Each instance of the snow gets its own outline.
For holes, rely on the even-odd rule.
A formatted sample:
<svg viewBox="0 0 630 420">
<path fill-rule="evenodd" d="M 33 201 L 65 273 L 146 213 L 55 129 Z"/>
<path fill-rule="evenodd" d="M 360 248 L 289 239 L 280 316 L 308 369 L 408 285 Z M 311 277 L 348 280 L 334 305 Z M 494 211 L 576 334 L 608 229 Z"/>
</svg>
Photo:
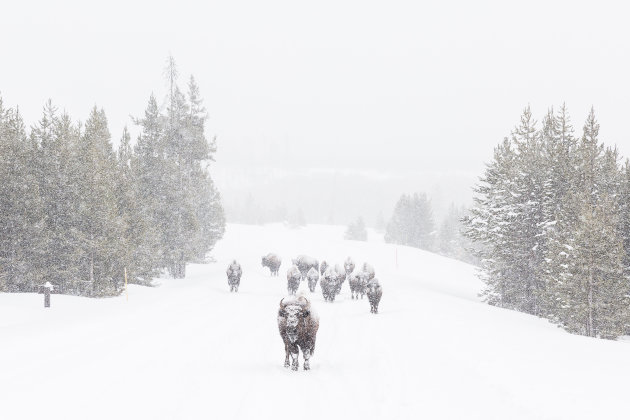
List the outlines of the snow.
<svg viewBox="0 0 630 420">
<path fill-rule="evenodd" d="M 160 287 L 148 288 L 130 285 L 128 298 L 93 299 L 53 295 L 50 308 L 44 308 L 41 294 L 0 294 L 0 329 L 3 339 L 0 348 L 0 417 L 8 419 L 37 418 L 71 419 L 126 418 L 169 419 L 178 418 L 265 419 L 289 416 L 315 420 L 331 416 L 349 419 L 565 419 L 622 418 L 626 412 L 626 383 L 630 375 L 628 342 L 599 340 L 567 334 L 544 320 L 483 304 L 477 296 L 482 286 L 472 266 L 412 248 L 386 244 L 371 230 L 368 242 L 342 240 L 345 227 L 312 225 L 292 230 L 281 225 L 254 226 L 230 225 L 213 253 L 217 263 L 190 266 L 184 280 L 159 279 Z M 351 301 L 347 281 L 335 303 L 324 303 L 319 286 L 313 295 L 302 281 L 301 288 L 321 318 L 311 370 L 294 372 L 283 368 L 284 350 L 276 325 L 278 304 L 286 292 L 286 262 L 303 253 L 334 264 L 351 256 L 359 268 L 366 261 L 373 265 L 384 290 L 378 315 L 370 314 L 368 300 Z M 243 266 L 240 292 L 230 294 L 224 269 L 234 258 Z M 269 252 L 276 252 L 284 261 L 278 277 L 272 277 L 259 261 Z"/>
</svg>

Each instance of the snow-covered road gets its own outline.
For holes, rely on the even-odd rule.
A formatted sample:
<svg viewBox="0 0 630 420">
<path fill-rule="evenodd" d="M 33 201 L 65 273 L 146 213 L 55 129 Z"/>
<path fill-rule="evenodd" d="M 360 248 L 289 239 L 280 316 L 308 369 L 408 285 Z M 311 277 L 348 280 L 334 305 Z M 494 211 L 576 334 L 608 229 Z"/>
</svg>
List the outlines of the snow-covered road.
<svg viewBox="0 0 630 420">
<path fill-rule="evenodd" d="M 213 253 L 218 263 L 190 266 L 185 280 L 160 279 L 158 288 L 130 286 L 128 302 L 124 296 L 99 300 L 52 295 L 52 308 L 44 310 L 41 295 L 0 294 L 0 419 L 42 418 L 79 419 L 109 418 L 174 419 L 190 418 L 265 419 L 297 416 L 301 419 L 343 418 L 348 419 L 529 419 L 624 418 L 630 349 L 629 343 L 598 340 L 569 335 L 541 319 L 484 305 L 476 296 L 481 286 L 471 266 L 416 249 L 397 247 L 385 244 L 373 233 L 368 243 L 341 240 L 344 227 L 316 226 L 292 230 L 280 225 L 256 226 L 228 225 L 226 235 Z M 347 283 L 335 303 L 324 303 L 319 286 L 311 298 L 321 320 L 311 372 L 284 370 L 284 348 L 276 326 L 277 305 L 286 292 L 286 270 L 291 257 L 302 253 L 339 264 L 349 255 L 358 263 L 369 260 L 385 290 L 378 315 L 370 314 L 368 301 L 351 301 Z M 229 293 L 224 269 L 234 257 L 243 265 L 243 276 L 238 294 Z M 272 277 L 260 266 L 261 256 L 274 251 L 284 258 L 279 277 Z"/>
</svg>

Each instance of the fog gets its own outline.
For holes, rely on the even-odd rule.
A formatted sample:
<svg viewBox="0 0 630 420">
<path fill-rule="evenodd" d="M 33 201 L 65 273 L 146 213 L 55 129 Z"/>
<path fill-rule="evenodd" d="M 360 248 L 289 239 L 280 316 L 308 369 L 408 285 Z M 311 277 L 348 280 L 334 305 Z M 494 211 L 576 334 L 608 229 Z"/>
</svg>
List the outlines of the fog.
<svg viewBox="0 0 630 420">
<path fill-rule="evenodd" d="M 219 150 L 211 172 L 224 198 L 228 221 L 248 202 L 262 209 L 284 207 L 289 214 L 301 208 L 308 222 L 346 223 L 360 214 L 371 225 L 380 211 L 387 218 L 401 193 L 426 192 L 431 198 L 438 218 L 450 204 L 467 205 L 472 201 L 471 187 L 492 155 L 493 147 L 509 133 L 528 103 L 539 120 L 549 107 L 566 103 L 578 133 L 590 107 L 594 105 L 601 127 L 600 138 L 608 144 L 616 143 L 624 156 L 630 156 L 630 141 L 625 124 L 630 113 L 630 29 L 626 22 L 629 10 L 615 2 L 568 2 L 531 1 L 526 3 L 490 2 L 363 2 L 323 1 L 307 3 L 291 1 L 159 2 L 55 2 L 12 2 L 2 5 L 0 91 L 7 105 L 18 105 L 29 125 L 36 121 L 47 98 L 76 118 L 84 120 L 94 104 L 105 109 L 115 143 L 126 124 L 135 132 L 130 116 L 141 116 L 152 91 L 161 99 L 167 93 L 162 73 L 167 55 L 176 57 L 183 85 L 192 73 L 199 83 L 208 113 L 207 133 L 216 135 Z"/>
</svg>

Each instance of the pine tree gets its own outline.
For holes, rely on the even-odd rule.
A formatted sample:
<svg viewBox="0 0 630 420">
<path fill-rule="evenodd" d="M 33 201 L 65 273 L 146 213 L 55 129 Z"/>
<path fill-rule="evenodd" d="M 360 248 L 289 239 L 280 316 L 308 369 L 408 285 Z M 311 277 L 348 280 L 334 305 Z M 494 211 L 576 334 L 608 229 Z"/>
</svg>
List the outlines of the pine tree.
<svg viewBox="0 0 630 420">
<path fill-rule="evenodd" d="M 79 230 L 82 236 L 82 252 L 79 259 L 82 276 L 89 284 L 92 294 L 99 296 L 118 294 L 123 283 L 124 269 L 124 250 L 120 239 L 122 235 L 122 224 L 118 214 L 118 205 L 116 197 L 116 180 L 117 170 L 115 157 L 104 111 L 94 107 L 87 121 L 78 149 L 79 172 L 80 176 L 79 187 Z"/>
<path fill-rule="evenodd" d="M 157 232 L 154 224 L 150 207 L 145 207 L 139 198 L 138 187 L 134 165 L 136 159 L 131 148 L 129 132 L 125 126 L 118 151 L 118 157 L 117 162 L 118 170 L 116 187 L 117 211 L 122 224 L 122 232 L 120 243 L 123 251 L 122 264 L 126 270 L 129 283 L 136 283 L 147 284 L 157 274 L 159 265 L 159 249 Z"/>
<path fill-rule="evenodd" d="M 604 194 L 595 206 L 590 202 L 588 193 L 584 192 L 570 198 L 572 205 L 579 209 L 579 216 L 570 230 L 566 230 L 563 246 L 564 250 L 555 256 L 561 259 L 562 270 L 557 277 L 557 281 L 550 285 L 555 299 L 555 321 L 571 332 L 594 337 L 615 338 L 623 334 L 630 320 L 628 316 L 628 282 L 625 276 L 623 263 L 624 255 L 623 242 L 618 233 L 618 216 L 615 210 L 614 199 Z"/>
<path fill-rule="evenodd" d="M 16 292 L 34 292 L 43 281 L 42 262 L 42 251 L 40 235 L 43 225 L 43 211 L 38 187 L 37 168 L 34 164 L 37 159 L 37 150 L 34 143 L 27 138 L 23 120 L 18 109 L 5 109 L 0 98 L 0 212 L 1 216 L 0 221 L 0 290 Z"/>
<path fill-rule="evenodd" d="M 348 240 L 367 241 L 367 237 L 368 235 L 366 227 L 362 217 L 358 217 L 355 222 L 349 224 L 346 231 L 344 235 L 344 239 Z"/>
<path fill-rule="evenodd" d="M 513 309 L 517 307 L 517 301 L 518 290 L 515 291 L 515 270 L 512 250 L 516 233 L 515 222 L 521 215 L 521 207 L 515 204 L 514 197 L 516 188 L 514 180 L 516 176 L 516 163 L 517 156 L 510 140 L 506 137 L 503 142 L 495 148 L 493 160 L 487 165 L 485 173 L 475 188 L 475 205 L 470 211 L 470 215 L 464 218 L 464 233 L 469 239 L 477 244 L 476 251 L 476 256 L 481 262 L 481 275 L 486 287 L 482 293 L 482 297 L 490 304 Z"/>
</svg>

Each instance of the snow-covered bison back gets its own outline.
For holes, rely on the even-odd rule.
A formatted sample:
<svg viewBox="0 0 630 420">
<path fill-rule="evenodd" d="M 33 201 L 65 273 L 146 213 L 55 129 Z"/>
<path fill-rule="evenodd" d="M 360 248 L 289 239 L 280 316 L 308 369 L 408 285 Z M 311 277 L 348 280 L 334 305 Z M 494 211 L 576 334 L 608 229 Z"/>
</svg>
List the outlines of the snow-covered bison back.
<svg viewBox="0 0 630 420">
<path fill-rule="evenodd" d="M 298 267 L 302 277 L 302 280 L 305 280 L 308 272 L 310 268 L 314 268 L 317 270 L 319 267 L 319 263 L 317 259 L 304 255 L 300 255 L 292 260 L 293 264 Z"/>
<path fill-rule="evenodd" d="M 293 370 L 298 370 L 299 366 L 298 356 L 301 349 L 304 359 L 304 370 L 310 369 L 310 358 L 314 352 L 317 332 L 319 327 L 319 318 L 312 310 L 310 302 L 303 296 L 296 297 L 288 297 L 281 300 L 277 318 L 279 331 L 285 346 L 285 361 L 284 366 L 289 368 L 289 360 L 290 356 L 292 360 L 291 366 Z"/>
<path fill-rule="evenodd" d="M 279 269 L 281 265 L 281 258 L 276 255 L 277 254 L 270 253 L 267 255 L 262 257 L 262 266 L 264 267 L 268 267 L 270 270 L 272 276 L 277 276 L 278 274 Z"/>
<path fill-rule="evenodd" d="M 240 264 L 234 259 L 229 265 L 226 272 L 228 279 L 228 284 L 230 287 L 230 292 L 237 292 L 240 284 L 240 279 L 242 274 L 242 270 Z"/>
</svg>

